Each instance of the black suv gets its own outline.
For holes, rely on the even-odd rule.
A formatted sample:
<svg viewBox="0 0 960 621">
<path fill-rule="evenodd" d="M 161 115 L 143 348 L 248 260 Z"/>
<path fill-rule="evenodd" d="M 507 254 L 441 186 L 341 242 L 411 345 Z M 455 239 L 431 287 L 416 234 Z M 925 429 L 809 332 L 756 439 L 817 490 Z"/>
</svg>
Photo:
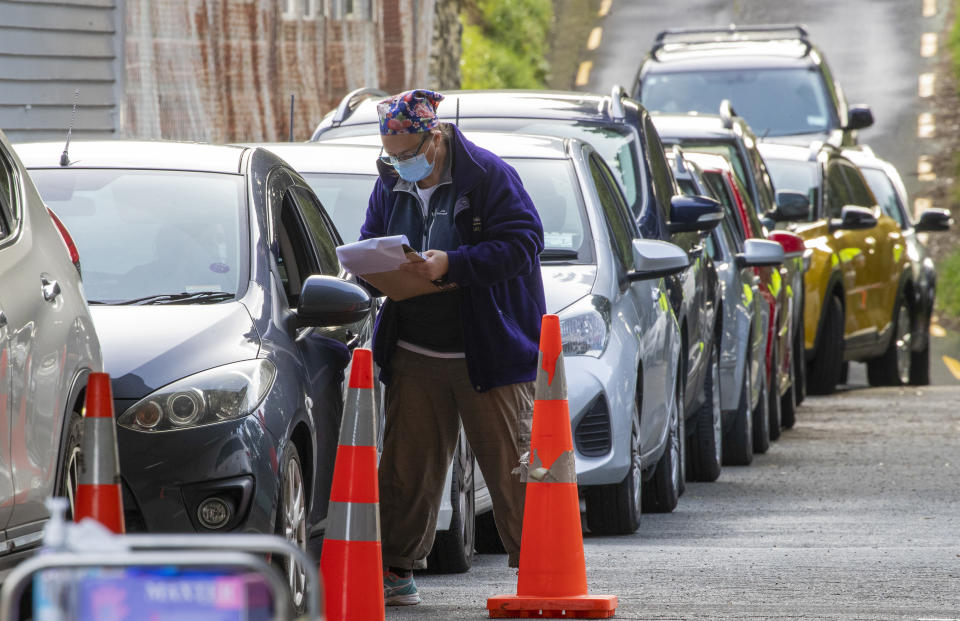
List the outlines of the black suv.
<svg viewBox="0 0 960 621">
<path fill-rule="evenodd" d="M 874 116 L 867 105 L 847 106 L 839 83 L 832 74 L 821 51 L 811 43 L 807 30 L 802 25 L 776 25 L 739 27 L 731 25 L 727 28 L 672 29 L 659 33 L 651 50 L 641 64 L 633 89 L 634 96 L 650 111 L 671 114 L 691 112 L 715 113 L 723 100 L 729 100 L 762 138 L 776 137 L 778 142 L 786 141 L 807 144 L 814 140 L 828 141 L 838 145 L 854 145 L 857 141 L 856 131 L 872 125 Z"/>
<path fill-rule="evenodd" d="M 462 130 L 491 130 L 582 139 L 592 145 L 616 175 L 643 238 L 669 241 L 683 248 L 689 255 L 691 268 L 667 280 L 670 300 L 680 323 L 685 371 L 684 407 L 687 437 L 696 433 L 699 410 L 715 406 L 703 387 L 716 358 L 712 355 L 720 324 L 718 284 L 715 269 L 704 251 L 704 239 L 723 217 L 723 208 L 711 198 L 683 196 L 677 187 L 651 116 L 639 103 L 628 98 L 624 89 L 617 85 L 609 96 L 571 92 L 531 91 L 449 91 L 437 111 L 442 119 L 455 121 Z M 360 89 L 346 96 L 337 108 L 322 119 L 313 136 L 314 142 L 376 133 L 378 120 L 374 98 L 386 95 L 370 89 Z M 695 453 L 686 458 L 691 480 L 713 480 L 719 475 L 719 456 L 703 454 L 694 441 L 685 444 Z M 671 511 L 674 506 L 660 506 L 653 501 L 643 507 L 650 511 Z M 651 488 L 654 480 L 644 490 L 645 498 L 657 497 Z M 644 482 L 654 475 L 653 468 L 645 472 Z M 721 417 L 718 406 L 711 416 Z"/>
</svg>

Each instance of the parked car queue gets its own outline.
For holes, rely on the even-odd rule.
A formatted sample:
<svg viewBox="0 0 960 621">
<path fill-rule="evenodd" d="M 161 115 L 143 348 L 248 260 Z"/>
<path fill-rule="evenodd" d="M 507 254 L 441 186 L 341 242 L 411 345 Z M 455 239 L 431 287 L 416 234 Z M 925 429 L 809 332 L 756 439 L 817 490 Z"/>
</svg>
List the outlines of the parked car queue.
<svg viewBox="0 0 960 621">
<path fill-rule="evenodd" d="M 734 65 L 738 73 L 769 68 L 756 59 L 766 53 L 797 67 L 813 60 L 805 30 L 767 29 L 670 32 L 659 38 L 644 68 L 682 48 L 684 66 L 668 77 L 641 68 L 635 93 L 670 116 L 651 112 L 616 86 L 609 95 L 544 92 L 450 92 L 438 113 L 516 168 L 544 223 L 545 248 L 541 261 L 549 311 L 561 315 L 578 477 L 589 530 L 622 535 L 637 530 L 642 512 L 675 510 L 687 480 L 716 481 L 724 465 L 746 465 L 794 422 L 805 392 L 828 393 L 841 381 L 845 360 L 867 360 L 871 385 L 929 382 L 929 324 L 937 276 L 916 234 L 950 227 L 949 213 L 931 210 L 913 222 L 897 170 L 856 143 L 855 131 L 870 124 L 869 108 L 847 107 L 821 56 L 815 54 L 828 98 L 794 126 L 777 117 L 758 139 L 727 98 L 695 105 L 689 102 L 708 90 L 688 87 L 672 99 L 670 82 L 722 82 Z M 322 536 L 350 349 L 368 343 L 376 303 L 341 270 L 333 248 L 356 238 L 376 172 L 378 91 L 361 88 L 321 121 L 310 144 L 219 146 L 162 142 L 73 142 L 62 163 L 59 143 L 0 146 L 0 422 L 24 434 L 0 458 L 0 526 L 7 555 L 29 551 L 46 516 L 36 501 L 52 493 L 71 494 L 79 442 L 77 423 L 86 374 L 105 369 L 113 378 L 125 506 L 129 528 L 157 532 L 278 532 L 302 547 Z M 481 480 L 465 445 L 448 476 L 447 513 L 430 562 L 436 570 L 465 571 L 475 550 L 497 549 Z M 296 605 L 303 606 L 305 567 L 284 567 Z"/>
</svg>

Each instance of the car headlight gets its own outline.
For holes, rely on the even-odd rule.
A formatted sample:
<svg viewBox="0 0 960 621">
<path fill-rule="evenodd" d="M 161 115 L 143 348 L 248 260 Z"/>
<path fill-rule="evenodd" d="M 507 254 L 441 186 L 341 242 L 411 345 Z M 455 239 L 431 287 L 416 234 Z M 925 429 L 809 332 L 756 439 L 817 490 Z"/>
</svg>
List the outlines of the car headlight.
<svg viewBox="0 0 960 621">
<path fill-rule="evenodd" d="M 610 301 L 603 297 L 590 295 L 585 297 L 568 307 L 559 314 L 563 348 L 563 353 L 567 355 L 584 355 L 599 357 L 605 349 L 608 339 L 610 320 Z"/>
<path fill-rule="evenodd" d="M 207 370 L 178 380 L 150 394 L 125 411 L 118 419 L 118 424 L 128 429 L 144 432 L 159 432 L 204 426 L 241 418 L 255 411 L 270 389 L 276 376 L 276 367 L 269 360 L 257 359 L 233 363 Z"/>
</svg>

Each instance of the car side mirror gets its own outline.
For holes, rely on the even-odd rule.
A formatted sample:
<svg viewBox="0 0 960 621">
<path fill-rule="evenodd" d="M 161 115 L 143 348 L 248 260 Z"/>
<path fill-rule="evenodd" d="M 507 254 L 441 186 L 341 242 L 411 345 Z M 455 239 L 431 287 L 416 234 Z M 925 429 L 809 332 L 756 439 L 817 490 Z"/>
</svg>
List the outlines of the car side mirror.
<svg viewBox="0 0 960 621">
<path fill-rule="evenodd" d="M 874 119 L 871 108 L 868 105 L 862 104 L 850 106 L 848 109 L 848 121 L 847 126 L 843 129 L 852 130 L 864 129 L 873 125 Z"/>
<path fill-rule="evenodd" d="M 764 267 L 777 266 L 783 263 L 785 255 L 783 247 L 778 243 L 774 241 L 757 239 L 746 239 L 744 245 L 744 252 L 736 254 L 736 264 L 738 268 L 751 267 Z"/>
<path fill-rule="evenodd" d="M 916 232 L 937 232 L 949 230 L 953 224 L 953 220 L 949 211 L 942 209 L 927 209 L 921 213 L 918 221 L 915 226 Z"/>
<path fill-rule="evenodd" d="M 633 248 L 634 270 L 627 273 L 627 280 L 632 281 L 655 279 L 670 276 L 681 272 L 689 266 L 689 258 L 686 252 L 675 244 L 658 240 L 634 239 L 632 243 Z"/>
<path fill-rule="evenodd" d="M 878 221 L 874 215 L 872 210 L 860 206 L 847 205 L 842 208 L 839 220 L 835 218 L 830 220 L 829 228 L 831 231 L 839 229 L 850 230 L 860 230 L 873 228 L 877 225 Z"/>
<path fill-rule="evenodd" d="M 724 212 L 720 203 L 713 199 L 702 196 L 694 196 L 678 195 L 671 198 L 670 221 L 668 228 L 671 233 L 688 232 L 706 232 L 712 230 L 722 220 Z"/>
<path fill-rule="evenodd" d="M 769 217 L 775 221 L 791 221 L 804 220 L 809 217 L 810 209 L 810 201 L 806 194 L 800 192 L 788 190 L 776 191 L 776 208 L 769 213 Z"/>
<path fill-rule="evenodd" d="M 347 325 L 361 321 L 369 314 L 373 303 L 369 294 L 360 286 L 335 277 L 318 275 L 310 275 L 303 284 L 296 313 L 298 326 L 325 327 Z"/>
</svg>

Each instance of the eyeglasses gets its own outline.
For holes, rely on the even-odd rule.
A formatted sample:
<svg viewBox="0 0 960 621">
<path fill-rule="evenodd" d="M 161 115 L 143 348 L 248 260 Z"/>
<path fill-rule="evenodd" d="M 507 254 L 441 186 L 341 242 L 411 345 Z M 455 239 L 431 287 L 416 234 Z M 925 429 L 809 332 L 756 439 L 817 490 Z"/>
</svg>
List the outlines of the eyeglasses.
<svg viewBox="0 0 960 621">
<path fill-rule="evenodd" d="M 379 156 L 379 160 L 388 165 L 395 166 L 400 162 L 403 162 L 411 159 L 417 156 L 428 138 L 432 136 L 432 132 L 427 132 L 423 137 L 415 150 L 411 152 L 402 153 L 397 155 L 392 155 L 383 153 L 383 148 L 381 145 L 381 151 Z"/>
</svg>

